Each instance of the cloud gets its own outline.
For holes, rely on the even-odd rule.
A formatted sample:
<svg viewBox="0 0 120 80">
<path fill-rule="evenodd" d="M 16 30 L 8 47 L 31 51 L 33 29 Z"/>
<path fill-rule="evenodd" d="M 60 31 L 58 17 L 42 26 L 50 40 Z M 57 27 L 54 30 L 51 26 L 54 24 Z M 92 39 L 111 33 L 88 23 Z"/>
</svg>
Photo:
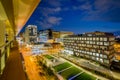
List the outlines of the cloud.
<svg viewBox="0 0 120 80">
<path fill-rule="evenodd" d="M 48 28 L 52 27 L 56 25 L 59 25 L 62 19 L 61 17 L 49 16 L 50 17 L 46 17 L 44 20 L 35 22 L 40 25 L 40 26 L 44 28 Z"/>
<path fill-rule="evenodd" d="M 95 1 L 89 0 L 83 0 L 85 1 L 81 0 L 76 0 L 78 1 L 82 4 L 80 5 L 76 5 L 78 6 L 74 5 L 72 7 L 73 10 L 77 10 L 81 11 L 82 16 L 81 20 L 85 20 L 92 21 L 90 20 L 97 21 L 95 20 L 100 21 L 107 21 L 116 22 L 120 22 L 120 14 L 119 16 L 120 12 L 119 10 L 120 8 L 120 4 L 119 6 L 120 0 L 93 0 Z"/>
<path fill-rule="evenodd" d="M 73 11 L 74 10 L 91 10 L 92 6 L 89 1 L 87 1 L 85 2 L 80 5 L 77 6 L 75 5 L 72 6 Z"/>
<path fill-rule="evenodd" d="M 120 9 L 120 4 L 119 6 L 120 0 L 73 0 L 75 1 L 69 0 L 44 0 L 44 5 L 40 7 L 39 11 L 40 11 L 42 17 L 41 21 L 38 22 L 40 26 L 47 28 L 50 27 L 57 25 L 59 25 L 62 19 L 63 19 L 60 14 L 60 12 L 66 11 L 70 11 L 68 10 L 75 12 L 73 11 L 78 11 L 81 13 L 78 15 L 82 16 L 80 18 L 81 21 L 105 21 L 120 22 L 120 11 L 117 10 Z"/>
<path fill-rule="evenodd" d="M 58 25 L 62 19 L 61 17 L 50 17 L 46 20 L 48 20 L 48 23 L 55 25 L 57 24 Z"/>
<path fill-rule="evenodd" d="M 61 8 L 59 7 L 54 8 L 44 7 L 39 7 L 40 14 L 41 12 L 43 16 L 47 16 L 51 14 L 55 14 L 61 11 Z"/>
<path fill-rule="evenodd" d="M 49 0 L 48 3 L 50 6 L 57 7 L 61 6 L 61 2 L 58 0 Z"/>
</svg>

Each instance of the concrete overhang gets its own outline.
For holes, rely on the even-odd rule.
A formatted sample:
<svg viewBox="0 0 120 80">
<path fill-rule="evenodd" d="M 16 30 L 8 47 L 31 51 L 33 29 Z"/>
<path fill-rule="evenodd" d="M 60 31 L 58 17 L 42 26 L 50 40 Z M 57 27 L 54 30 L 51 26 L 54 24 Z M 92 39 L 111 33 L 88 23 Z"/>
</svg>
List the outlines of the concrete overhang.
<svg viewBox="0 0 120 80">
<path fill-rule="evenodd" d="M 10 26 L 7 28 L 12 28 L 14 32 L 14 33 L 18 34 L 16 33 L 20 33 L 19 32 L 28 20 L 34 11 L 35 9 L 38 5 L 41 0 L 0 0 L 0 20 L 2 20 L 7 21 L 7 22 Z"/>
</svg>

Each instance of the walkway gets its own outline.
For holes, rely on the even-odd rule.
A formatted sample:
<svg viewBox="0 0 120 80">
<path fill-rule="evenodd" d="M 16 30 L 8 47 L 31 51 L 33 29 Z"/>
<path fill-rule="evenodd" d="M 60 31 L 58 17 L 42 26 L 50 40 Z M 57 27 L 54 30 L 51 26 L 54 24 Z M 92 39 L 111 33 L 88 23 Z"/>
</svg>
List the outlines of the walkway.
<svg viewBox="0 0 120 80">
<path fill-rule="evenodd" d="M 22 64 L 20 55 L 18 49 L 17 43 L 14 44 L 16 44 L 11 50 L 10 55 L 6 63 L 6 66 L 0 79 L 1 80 L 27 80 L 25 74 L 25 72 L 24 72 Z"/>
<path fill-rule="evenodd" d="M 60 74 L 58 73 L 60 73 L 73 67 L 74 66 L 70 66 L 70 67 L 64 69 L 56 73 Z"/>
<path fill-rule="evenodd" d="M 75 77 L 77 77 L 83 73 L 85 72 L 81 72 L 72 77 L 67 80 L 74 80 Z"/>
<path fill-rule="evenodd" d="M 97 65 L 93 62 L 91 62 L 88 60 L 76 57 L 72 56 L 68 56 L 64 54 L 61 54 L 61 57 L 71 61 L 75 63 L 77 63 L 77 65 L 87 68 L 97 71 L 101 73 L 103 73 L 113 77 L 119 80 L 120 80 L 120 76 L 119 78 L 120 74 L 120 73 L 112 71 L 110 71 L 110 70 L 99 65 Z"/>
</svg>

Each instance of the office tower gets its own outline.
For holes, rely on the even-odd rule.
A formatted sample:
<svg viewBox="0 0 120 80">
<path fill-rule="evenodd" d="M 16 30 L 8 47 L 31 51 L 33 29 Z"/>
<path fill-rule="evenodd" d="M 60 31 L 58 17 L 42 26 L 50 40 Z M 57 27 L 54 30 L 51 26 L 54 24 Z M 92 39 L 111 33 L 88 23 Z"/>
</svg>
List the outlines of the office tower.
<svg viewBox="0 0 120 80">
<path fill-rule="evenodd" d="M 24 35 L 25 39 L 25 41 L 28 45 L 29 44 L 37 42 L 37 26 L 35 25 L 28 25 L 25 30 L 25 37 Z"/>
</svg>

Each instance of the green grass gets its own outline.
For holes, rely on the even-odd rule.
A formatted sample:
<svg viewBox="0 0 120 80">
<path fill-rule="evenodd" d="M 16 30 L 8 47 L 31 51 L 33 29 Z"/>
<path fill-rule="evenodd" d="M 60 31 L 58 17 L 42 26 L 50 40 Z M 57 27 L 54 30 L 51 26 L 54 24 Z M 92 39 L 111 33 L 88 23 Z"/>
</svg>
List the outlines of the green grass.
<svg viewBox="0 0 120 80">
<path fill-rule="evenodd" d="M 64 79 L 68 79 L 67 80 L 71 77 L 76 75 L 77 74 L 81 72 L 81 70 L 75 67 L 71 67 L 71 68 L 64 71 L 59 74 L 62 75 Z"/>
<path fill-rule="evenodd" d="M 49 55 L 43 55 L 47 58 L 49 59 L 53 59 L 55 58 Z"/>
<path fill-rule="evenodd" d="M 96 78 L 86 73 L 83 73 L 78 76 L 79 77 L 74 78 L 74 80 L 96 80 Z"/>
<path fill-rule="evenodd" d="M 61 64 L 60 64 L 54 67 L 54 69 L 58 72 L 62 70 L 71 66 L 72 66 L 72 65 L 66 62 Z"/>
</svg>

